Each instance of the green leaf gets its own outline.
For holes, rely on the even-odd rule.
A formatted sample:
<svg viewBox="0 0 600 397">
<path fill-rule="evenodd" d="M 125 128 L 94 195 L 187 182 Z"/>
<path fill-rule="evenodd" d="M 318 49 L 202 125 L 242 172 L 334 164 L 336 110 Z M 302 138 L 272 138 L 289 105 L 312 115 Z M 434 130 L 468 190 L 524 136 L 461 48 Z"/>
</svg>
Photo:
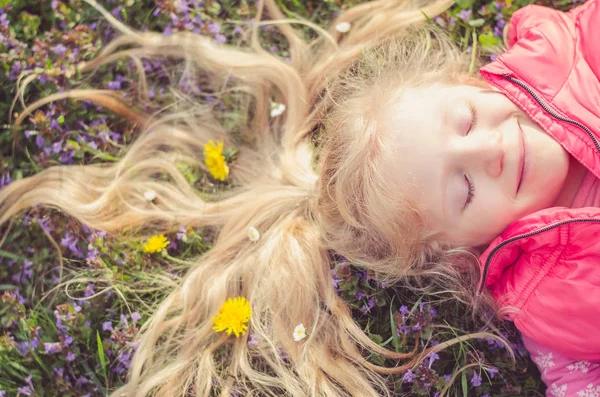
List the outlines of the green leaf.
<svg viewBox="0 0 600 397">
<path fill-rule="evenodd" d="M 473 27 L 480 27 L 484 25 L 485 21 L 485 19 L 481 18 L 477 18 L 479 19 L 470 20 L 469 19 L 468 24 Z"/>
<path fill-rule="evenodd" d="M 24 260 L 25 258 L 21 256 L 17 255 L 7 251 L 1 250 L 0 251 L 0 257 L 4 257 L 15 260 Z"/>
<path fill-rule="evenodd" d="M 393 343 L 396 352 L 400 351 L 400 344 L 396 329 L 397 325 L 393 317 L 393 301 L 395 297 L 394 295 L 391 302 L 390 303 L 390 322 L 392 335 Z"/>
<path fill-rule="evenodd" d="M 80 146 L 78 142 L 77 141 L 68 139 L 67 142 L 74 150 L 80 150 Z M 63 119 L 64 121 L 64 118 Z"/>
<path fill-rule="evenodd" d="M 489 32 L 488 33 L 480 34 L 478 38 L 479 43 L 480 43 L 483 48 L 490 47 L 492 47 L 500 44 L 502 40 L 493 34 L 494 33 Z"/>
<path fill-rule="evenodd" d="M 58 117 L 57 120 L 59 124 L 63 124 L 65 120 L 64 116 L 62 115 Z"/>
<path fill-rule="evenodd" d="M 463 371 L 461 375 L 461 381 L 462 387 L 463 397 L 468 397 L 468 391 L 467 376 L 465 371 Z"/>
<path fill-rule="evenodd" d="M 97 330 L 97 351 L 98 361 L 100 362 L 103 372 L 105 378 L 107 381 L 106 361 L 105 352 L 104 354 L 103 344 L 99 333 Z"/>
<path fill-rule="evenodd" d="M 371 340 L 380 345 L 383 343 L 383 339 L 380 335 L 374 334 L 370 334 L 369 336 Z"/>
<path fill-rule="evenodd" d="M 464 9 L 468 9 L 472 7 L 475 1 L 473 0 L 455 0 L 455 2 L 460 8 Z"/>
</svg>

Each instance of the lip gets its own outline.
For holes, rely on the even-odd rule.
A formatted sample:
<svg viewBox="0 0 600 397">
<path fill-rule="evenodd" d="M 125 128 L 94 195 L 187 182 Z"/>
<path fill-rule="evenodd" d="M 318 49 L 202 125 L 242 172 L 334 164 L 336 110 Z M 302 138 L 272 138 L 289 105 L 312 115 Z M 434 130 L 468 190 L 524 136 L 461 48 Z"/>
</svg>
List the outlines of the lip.
<svg viewBox="0 0 600 397">
<path fill-rule="evenodd" d="M 526 175 L 526 171 L 527 149 L 526 138 L 522 128 L 517 117 L 517 124 L 519 129 L 520 135 L 520 143 L 521 145 L 518 163 L 518 167 L 517 186 L 516 193 L 518 193 Z"/>
</svg>

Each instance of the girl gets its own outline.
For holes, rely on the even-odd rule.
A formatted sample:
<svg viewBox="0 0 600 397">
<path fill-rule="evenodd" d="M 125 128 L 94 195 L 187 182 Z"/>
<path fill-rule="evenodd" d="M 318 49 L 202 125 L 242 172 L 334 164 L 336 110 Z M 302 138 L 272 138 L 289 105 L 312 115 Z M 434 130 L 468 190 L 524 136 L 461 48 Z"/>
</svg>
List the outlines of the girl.
<svg viewBox="0 0 600 397">
<path fill-rule="evenodd" d="M 249 51 L 233 49 L 197 35 L 180 33 L 171 36 L 133 31 L 97 7 L 122 34 L 93 61 L 78 68 L 82 73 L 121 57 L 165 56 L 185 59 L 188 71 L 197 66 L 217 89 L 239 92 L 240 110 L 249 117 L 244 129 L 249 136 L 234 164 L 226 164 L 216 148 L 205 144 L 218 138 L 233 147 L 213 110 L 195 104 L 157 121 L 101 90 L 69 91 L 33 103 L 16 119 L 16 128 L 33 108 L 61 98 L 82 98 L 102 104 L 142 125 L 144 132 L 120 162 L 110 165 L 53 167 L 27 179 L 14 182 L 0 191 L 0 224 L 35 204 L 56 207 L 91 227 L 112 234 L 174 232 L 182 225 L 220 227 L 216 245 L 192 265 L 181 286 L 171 293 L 142 331 L 127 383 L 115 396 L 230 394 L 233 389 L 244 395 L 377 396 L 390 394 L 382 374 L 407 371 L 432 353 L 465 339 L 457 338 L 414 355 L 390 352 L 371 341 L 352 319 L 347 305 L 336 294 L 329 271 L 333 251 L 393 282 L 413 276 L 432 275 L 438 284 L 424 287 L 432 292 L 448 290 L 478 311 L 493 303 L 519 327 L 549 387 L 548 396 L 599 395 L 600 375 L 593 360 L 599 360 L 600 273 L 595 263 L 600 247 L 593 238 L 598 234 L 597 179 L 600 175 L 599 130 L 600 58 L 595 50 L 593 23 L 600 21 L 599 1 L 593 0 L 567 13 L 531 5 L 515 13 L 507 33 L 509 51 L 481 70 L 482 79 L 470 76 L 471 55 L 462 53 L 444 33 L 422 21 L 437 16 L 454 2 L 447 0 L 426 3 L 379 0 L 349 9 L 335 23 L 350 22 L 350 32 L 325 31 L 303 20 L 320 34 L 319 40 L 309 44 L 290 26 L 272 0 L 263 3 L 289 42 L 291 58 L 288 64 L 261 49 L 255 24 Z M 194 164 L 231 183 L 228 193 L 202 199 L 173 165 L 179 160 Z M 363 348 L 408 362 L 396 368 L 381 368 L 363 358 Z M 284 113 L 269 120 L 269 100 L 286 105 Z M 306 326 L 308 337 L 299 343 L 293 332 L 299 322 Z M 262 342 L 249 344 L 247 328 Z M 144 199 L 147 191 L 155 191 L 157 200 Z M 238 317 L 226 321 L 227 307 Z"/>
</svg>

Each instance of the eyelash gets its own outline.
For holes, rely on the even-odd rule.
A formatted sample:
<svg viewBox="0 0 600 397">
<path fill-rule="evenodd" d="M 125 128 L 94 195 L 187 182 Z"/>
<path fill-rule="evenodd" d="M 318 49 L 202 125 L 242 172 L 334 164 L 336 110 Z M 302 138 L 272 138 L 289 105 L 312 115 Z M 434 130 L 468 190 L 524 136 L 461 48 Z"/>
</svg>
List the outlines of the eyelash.
<svg viewBox="0 0 600 397">
<path fill-rule="evenodd" d="M 468 193 L 466 202 L 464 208 L 466 209 L 473 200 L 475 193 L 475 189 L 473 183 L 468 179 L 466 175 L 465 176 L 465 180 L 467 181 L 468 187 Z M 467 133 L 467 135 L 472 131 L 475 126 L 477 122 L 477 113 L 475 107 L 471 104 L 469 104 L 469 108 L 471 113 L 471 121 L 469 129 Z"/>
<path fill-rule="evenodd" d="M 468 193 L 466 202 L 464 208 L 466 209 L 473 200 L 475 193 L 475 189 L 473 183 L 468 179 L 466 175 L 465 176 L 465 180 L 467 181 L 468 187 Z"/>
<path fill-rule="evenodd" d="M 467 130 L 467 135 L 471 132 L 476 125 L 477 123 L 477 113 L 475 108 L 472 104 L 468 104 L 471 115 L 471 122 L 469 128 L 468 132 Z"/>
</svg>

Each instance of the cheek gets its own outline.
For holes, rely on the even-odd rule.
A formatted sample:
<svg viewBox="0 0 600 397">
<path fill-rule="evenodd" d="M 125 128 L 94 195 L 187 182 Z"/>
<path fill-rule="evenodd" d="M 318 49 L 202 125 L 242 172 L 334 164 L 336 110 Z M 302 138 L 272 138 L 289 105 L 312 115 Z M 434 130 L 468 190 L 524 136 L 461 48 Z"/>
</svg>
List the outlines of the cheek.
<svg viewBox="0 0 600 397">
<path fill-rule="evenodd" d="M 519 209 L 514 201 L 505 197 L 500 194 L 490 194 L 485 197 L 481 197 L 482 201 L 475 212 L 474 210 L 468 219 L 468 236 L 475 246 L 488 244 L 495 238 L 501 234 L 507 226 L 521 218 L 521 214 L 519 213 Z M 492 192 L 491 188 L 488 192 Z"/>
<path fill-rule="evenodd" d="M 544 203 L 552 203 L 560 191 L 564 183 L 568 173 L 569 161 L 569 157 L 566 151 L 554 139 L 543 132 L 537 131 L 537 133 L 532 135 L 536 144 L 534 153 L 535 165 L 532 169 L 535 183 L 538 188 L 533 190 L 533 192 L 544 193 L 537 196 L 537 200 L 541 205 Z"/>
</svg>

